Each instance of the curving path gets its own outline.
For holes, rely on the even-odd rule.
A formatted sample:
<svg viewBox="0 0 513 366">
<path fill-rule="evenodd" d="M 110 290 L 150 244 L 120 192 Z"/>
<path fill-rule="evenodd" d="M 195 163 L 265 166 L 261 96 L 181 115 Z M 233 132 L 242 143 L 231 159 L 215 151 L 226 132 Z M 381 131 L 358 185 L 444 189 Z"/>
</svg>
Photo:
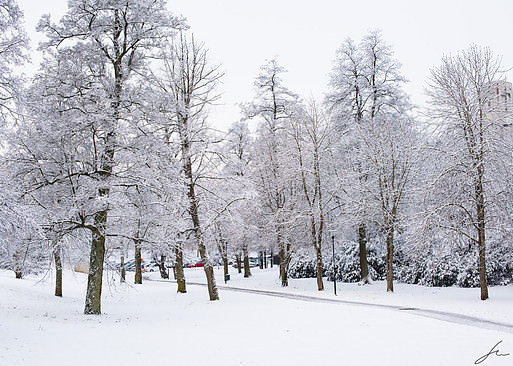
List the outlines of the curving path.
<svg viewBox="0 0 513 366">
<path fill-rule="evenodd" d="M 306 295 L 286 293 L 284 292 L 236 287 L 217 285 L 218 289 L 224 291 L 240 292 L 302 301 L 311 302 L 327 303 L 341 305 L 361 306 L 378 309 L 407 312 L 411 314 L 453 323 L 477 327 L 492 330 L 510 333 L 513 333 L 513 324 L 488 320 L 472 316 L 449 312 L 411 307 L 406 307 L 395 305 L 378 304 L 340 299 L 324 298 Z M 187 285 L 201 286 L 206 287 L 206 284 L 195 282 L 187 282 Z M 150 281 L 167 282 L 176 282 L 172 280 L 165 280 L 153 279 Z"/>
</svg>

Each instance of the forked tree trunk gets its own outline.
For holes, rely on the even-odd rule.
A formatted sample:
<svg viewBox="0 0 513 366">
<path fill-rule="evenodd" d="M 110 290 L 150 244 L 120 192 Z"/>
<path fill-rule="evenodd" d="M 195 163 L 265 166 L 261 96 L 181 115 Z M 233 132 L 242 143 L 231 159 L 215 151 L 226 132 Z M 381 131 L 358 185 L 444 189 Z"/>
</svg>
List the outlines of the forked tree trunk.
<svg viewBox="0 0 513 366">
<path fill-rule="evenodd" d="M 92 231 L 92 240 L 90 258 L 89 271 L 84 314 L 89 315 L 97 315 L 101 314 L 101 297 L 102 289 L 103 267 L 105 251 L 105 235 L 97 229 Z M 107 211 L 105 210 L 97 213 L 95 219 L 96 227 L 104 227 L 107 217 Z"/>
<path fill-rule="evenodd" d="M 135 241 L 135 278 L 134 283 L 137 284 L 142 284 L 142 260 L 140 243 L 139 241 Z"/>
<path fill-rule="evenodd" d="M 53 252 L 54 256 L 55 265 L 56 271 L 55 294 L 55 296 L 61 297 L 63 296 L 62 285 L 62 265 L 61 252 L 61 248 L 60 244 L 56 243 L 55 243 Z"/>
<path fill-rule="evenodd" d="M 248 246 L 246 242 L 243 245 L 243 253 L 244 271 L 244 276 L 245 278 L 249 278 L 251 275 L 250 267 L 249 265 L 249 261 Z"/>
<path fill-rule="evenodd" d="M 359 249 L 360 271 L 361 284 L 366 284 L 370 283 L 369 276 L 367 256 L 367 247 L 366 249 L 367 241 L 367 230 L 365 224 L 361 223 L 358 227 L 358 237 Z"/>
<path fill-rule="evenodd" d="M 186 282 L 184 274 L 183 265 L 183 253 L 182 249 L 181 244 L 176 244 L 175 247 L 175 273 L 177 284 L 177 292 L 180 293 L 186 293 Z"/>
</svg>

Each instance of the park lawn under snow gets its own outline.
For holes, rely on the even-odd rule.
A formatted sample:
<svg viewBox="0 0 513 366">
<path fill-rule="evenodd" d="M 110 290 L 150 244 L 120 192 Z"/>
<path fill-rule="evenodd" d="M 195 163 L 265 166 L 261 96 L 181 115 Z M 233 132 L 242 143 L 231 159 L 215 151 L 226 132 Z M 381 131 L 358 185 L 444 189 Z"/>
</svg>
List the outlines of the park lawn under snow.
<svg viewBox="0 0 513 366">
<path fill-rule="evenodd" d="M 500 340 L 500 353 L 513 353 L 513 333 L 486 329 L 427 318 L 400 311 L 350 305 L 310 302 L 220 290 L 221 301 L 209 302 L 205 287 L 189 285 L 187 294 L 177 294 L 175 283 L 157 281 L 158 273 L 146 274 L 143 285 L 119 284 L 115 276 L 108 276 L 104 290 L 101 316 L 82 315 L 87 275 L 64 272 L 64 298 L 53 297 L 53 284 L 50 276 L 40 282 L 36 277 L 16 281 L 12 272 L 0 271 L 0 365 L 134 365 L 159 364 L 184 366 L 201 364 L 216 365 L 359 365 L 472 365 L 477 358 L 487 353 Z M 502 321 L 510 320 L 513 286 L 490 288 L 491 301 L 480 303 L 478 290 L 425 288 L 417 286 L 397 285 L 395 294 L 385 294 L 383 282 L 371 286 L 343 285 L 339 287 L 339 298 L 380 303 L 399 303 L 404 306 L 440 307 L 448 311 L 474 313 Z M 261 288 L 330 297 L 331 283 L 327 283 L 327 291 L 319 295 L 315 290 L 315 280 L 291 280 L 291 288 L 281 290 L 275 268 L 271 270 L 254 269 L 251 279 L 244 279 L 233 270 L 229 286 Z M 482 365 L 513 365 L 513 356 L 497 356 L 493 353 Z M 189 282 L 203 281 L 203 270 L 199 268 L 185 271 Z M 219 286 L 221 276 L 217 271 Z"/>
</svg>

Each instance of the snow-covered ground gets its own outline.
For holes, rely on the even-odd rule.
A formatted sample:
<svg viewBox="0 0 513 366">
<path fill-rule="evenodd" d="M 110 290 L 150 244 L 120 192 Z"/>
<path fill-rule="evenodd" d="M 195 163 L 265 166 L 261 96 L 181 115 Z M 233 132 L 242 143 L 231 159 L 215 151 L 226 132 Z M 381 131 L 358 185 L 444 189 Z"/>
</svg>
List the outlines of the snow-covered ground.
<svg viewBox="0 0 513 366">
<path fill-rule="evenodd" d="M 175 283 L 158 281 L 158 273 L 146 273 L 143 285 L 119 284 L 115 276 L 108 276 L 104 290 L 101 316 L 82 315 L 87 277 L 80 273 L 64 272 L 64 298 L 53 297 L 53 282 L 50 276 L 43 280 L 34 277 L 16 281 L 12 272 L 0 271 L 0 365 L 137 365 L 156 364 L 185 366 L 198 364 L 219 365 L 384 365 L 473 365 L 476 360 L 490 351 L 495 344 L 502 341 L 495 349 L 505 356 L 490 355 L 481 365 L 513 365 L 513 331 L 489 329 L 428 318 L 405 311 L 341 304 L 310 302 L 252 294 L 220 290 L 221 301 L 209 302 L 206 288 L 189 284 L 187 294 L 177 294 Z M 396 284 L 394 294 L 387 294 L 383 282 L 367 286 L 338 283 L 338 299 L 448 311 L 512 324 L 513 286 L 490 288 L 490 301 L 480 302 L 478 289 L 434 288 Z M 231 267 L 231 279 L 226 286 L 264 289 L 333 299 L 332 282 L 325 282 L 327 289 L 322 294 L 316 291 L 315 280 L 291 280 L 289 288 L 281 289 L 276 268 L 267 270 L 253 269 L 253 276 L 246 280 Z M 202 268 L 186 269 L 188 282 L 205 282 Z M 223 286 L 221 271 L 216 271 L 218 285 Z"/>
</svg>

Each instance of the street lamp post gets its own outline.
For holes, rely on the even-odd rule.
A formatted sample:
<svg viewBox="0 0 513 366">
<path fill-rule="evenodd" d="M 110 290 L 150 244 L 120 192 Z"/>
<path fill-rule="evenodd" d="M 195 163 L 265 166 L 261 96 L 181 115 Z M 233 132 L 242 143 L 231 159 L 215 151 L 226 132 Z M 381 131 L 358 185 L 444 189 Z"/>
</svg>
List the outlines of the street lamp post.
<svg viewBox="0 0 513 366">
<path fill-rule="evenodd" d="M 332 235 L 332 252 L 333 256 L 332 256 L 333 274 L 334 293 L 336 295 L 337 295 L 336 282 L 336 273 L 335 254 L 335 237 L 336 236 Z"/>
</svg>

